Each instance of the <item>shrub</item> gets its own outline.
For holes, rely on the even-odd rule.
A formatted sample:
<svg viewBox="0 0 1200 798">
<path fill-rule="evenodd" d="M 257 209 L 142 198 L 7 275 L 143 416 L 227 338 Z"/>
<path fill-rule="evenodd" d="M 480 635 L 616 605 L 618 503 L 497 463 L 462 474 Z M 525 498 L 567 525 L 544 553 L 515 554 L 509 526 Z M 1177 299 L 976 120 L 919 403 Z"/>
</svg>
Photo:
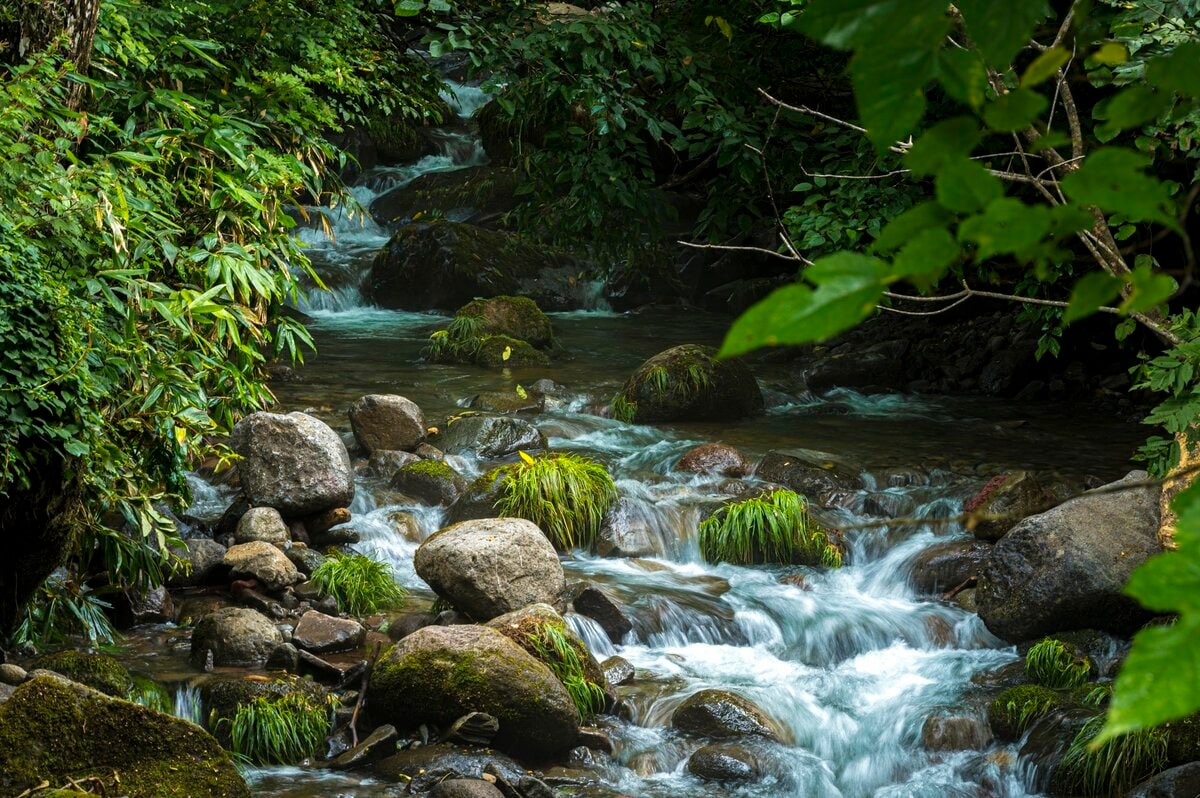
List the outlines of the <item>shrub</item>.
<svg viewBox="0 0 1200 798">
<path fill-rule="evenodd" d="M 1071 792 L 1095 796 L 1124 796 L 1134 785 L 1164 768 L 1167 764 L 1168 733 L 1163 729 L 1145 729 L 1111 738 L 1094 748 L 1092 744 L 1105 722 L 1101 714 L 1089 720 L 1074 737 L 1054 776 L 1055 783 Z"/>
<path fill-rule="evenodd" d="M 400 607 L 407 597 L 407 592 L 396 582 L 390 566 L 360 554 L 344 554 L 335 552 L 312 572 L 311 579 L 323 596 L 332 596 L 337 603 L 339 610 L 354 615 L 368 615 L 382 610 Z"/>
<path fill-rule="evenodd" d="M 699 529 L 699 543 L 702 556 L 709 562 L 729 562 L 739 564 L 774 563 L 789 563 L 838 567 L 842 564 L 842 552 L 830 540 L 827 532 L 810 517 L 806 498 L 791 491 L 778 489 L 761 496 L 727 504 L 701 523 Z"/>
<path fill-rule="evenodd" d="M 1059 640 L 1047 638 L 1030 648 L 1026 655 L 1025 666 L 1026 675 L 1037 684 L 1051 688 L 1076 688 L 1086 684 L 1093 670 L 1091 660 L 1072 645 Z"/>
<path fill-rule="evenodd" d="M 281 697 L 259 696 L 238 708 L 230 724 L 231 749 L 237 757 L 249 763 L 266 765 L 275 764 L 293 764 L 314 755 L 332 729 L 331 714 L 337 699 L 332 697 L 322 700 L 303 692 L 294 692 Z"/>
<path fill-rule="evenodd" d="M 538 525 L 560 552 L 576 548 L 591 549 L 596 542 L 603 517 L 618 495 L 612 479 L 603 466 L 585 457 L 567 454 L 549 455 L 534 458 L 522 453 L 522 462 L 506 467 L 495 508 L 503 515 L 524 518 Z"/>
</svg>

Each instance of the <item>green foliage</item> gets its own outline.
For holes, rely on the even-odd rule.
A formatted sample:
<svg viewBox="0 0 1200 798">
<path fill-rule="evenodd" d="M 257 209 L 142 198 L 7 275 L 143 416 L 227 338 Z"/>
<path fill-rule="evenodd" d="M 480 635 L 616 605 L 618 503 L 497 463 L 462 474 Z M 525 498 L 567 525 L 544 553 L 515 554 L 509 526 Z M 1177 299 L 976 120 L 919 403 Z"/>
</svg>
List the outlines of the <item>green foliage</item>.
<svg viewBox="0 0 1200 798">
<path fill-rule="evenodd" d="M 37 649 L 62 643 L 70 637 L 79 636 L 89 645 L 107 645 L 115 642 L 117 635 L 105 611 L 112 606 L 89 590 L 86 585 L 52 578 L 41 585 L 35 595 L 26 605 L 23 618 L 13 634 L 12 641 L 16 646 Z"/>
<path fill-rule="evenodd" d="M 295 764 L 316 754 L 332 729 L 332 712 L 338 701 L 333 695 L 323 701 L 304 691 L 295 691 L 282 696 L 259 696 L 239 706 L 232 720 L 223 719 L 219 722 L 228 724 L 232 752 L 244 762 L 262 765 L 280 765 Z"/>
<path fill-rule="evenodd" d="M 1029 685 L 1024 685 L 1005 689 L 988 706 L 988 722 L 998 737 L 1003 740 L 1017 740 L 1038 720 L 1066 705 L 1066 700 L 1059 694 L 1047 688 Z"/>
<path fill-rule="evenodd" d="M 175 715 L 175 703 L 174 696 L 162 685 L 149 678 L 133 676 L 133 686 L 128 695 L 128 700 L 167 715 Z"/>
<path fill-rule="evenodd" d="M 538 525 L 559 551 L 569 551 L 576 548 L 591 550 L 595 545 L 604 515 L 617 498 L 617 492 L 611 477 L 602 465 L 582 456 L 570 454 L 549 454 L 535 458 L 525 455 L 521 462 L 505 467 L 500 496 L 494 507 L 501 515 L 524 518 Z"/>
<path fill-rule="evenodd" d="M 779 489 L 754 498 L 728 503 L 702 522 L 699 528 L 699 543 L 701 554 L 707 562 L 729 562 L 739 564 L 772 563 L 793 563 L 839 567 L 842 563 L 841 551 L 830 540 L 827 532 L 809 516 L 807 499 L 791 491 Z"/>
<path fill-rule="evenodd" d="M 1122 796 L 1142 780 L 1164 769 L 1167 763 L 1168 732 L 1161 729 L 1145 729 L 1110 738 L 1096 745 L 1097 737 L 1104 723 L 1104 716 L 1099 716 L 1089 720 L 1077 733 L 1070 744 L 1054 776 L 1055 782 L 1075 792 L 1091 796 Z"/>
<path fill-rule="evenodd" d="M 626 423 L 632 423 L 636 419 L 637 409 L 637 404 L 622 394 L 618 394 L 612 401 L 610 405 L 610 414 L 613 419 Z"/>
<path fill-rule="evenodd" d="M 1051 688 L 1072 688 L 1079 687 L 1087 683 L 1093 669 L 1090 658 L 1080 653 L 1072 646 L 1059 640 L 1047 638 L 1031 647 L 1026 655 L 1025 664 L 1026 675 L 1037 684 Z"/>
<path fill-rule="evenodd" d="M 645 381 L 656 394 L 661 395 L 665 395 L 668 391 L 670 387 L 670 376 L 668 370 L 662 366 L 655 366 L 646 373 Z"/>
<path fill-rule="evenodd" d="M 359 617 L 402 606 L 408 596 L 406 590 L 397 583 L 390 567 L 386 564 L 360 554 L 348 554 L 334 552 L 312 572 L 310 579 L 323 596 L 332 596 L 337 603 L 339 610 Z"/>
<path fill-rule="evenodd" d="M 539 660 L 547 664 L 567 690 L 583 721 L 587 721 L 604 710 L 607 700 L 603 686 L 587 678 L 584 662 L 588 652 L 580 650 L 580 644 L 567 633 L 564 627 L 549 623 L 538 625 L 536 632 L 530 635 L 529 641 Z"/>
</svg>

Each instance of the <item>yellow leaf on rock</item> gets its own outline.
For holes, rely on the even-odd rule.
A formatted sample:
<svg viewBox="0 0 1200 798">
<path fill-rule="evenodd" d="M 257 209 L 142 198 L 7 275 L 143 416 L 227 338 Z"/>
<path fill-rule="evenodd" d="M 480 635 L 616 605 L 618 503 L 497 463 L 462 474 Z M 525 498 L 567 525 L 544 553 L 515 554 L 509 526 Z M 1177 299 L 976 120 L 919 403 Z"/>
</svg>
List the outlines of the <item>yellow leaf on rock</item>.
<svg viewBox="0 0 1200 798">
<path fill-rule="evenodd" d="M 511 346 L 506 346 L 502 354 L 502 361 L 508 361 L 512 354 L 512 350 Z"/>
<path fill-rule="evenodd" d="M 518 453 L 521 459 L 526 463 L 531 465 L 535 463 L 534 458 L 524 451 L 519 449 Z"/>
</svg>

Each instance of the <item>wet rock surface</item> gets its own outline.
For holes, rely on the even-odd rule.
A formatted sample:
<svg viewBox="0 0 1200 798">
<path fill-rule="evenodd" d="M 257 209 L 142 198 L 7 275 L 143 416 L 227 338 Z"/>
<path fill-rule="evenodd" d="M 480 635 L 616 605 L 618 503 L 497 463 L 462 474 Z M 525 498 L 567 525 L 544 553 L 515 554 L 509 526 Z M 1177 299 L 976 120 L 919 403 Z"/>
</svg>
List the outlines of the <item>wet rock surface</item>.
<svg viewBox="0 0 1200 798">
<path fill-rule="evenodd" d="M 246 494 L 252 505 L 272 507 L 287 515 L 307 515 L 331 508 L 347 506 L 353 498 L 355 489 L 349 455 L 340 437 L 322 421 L 303 413 L 295 412 L 286 415 L 258 412 L 245 417 L 235 426 L 230 445 L 241 457 L 237 468 Z"/>
</svg>

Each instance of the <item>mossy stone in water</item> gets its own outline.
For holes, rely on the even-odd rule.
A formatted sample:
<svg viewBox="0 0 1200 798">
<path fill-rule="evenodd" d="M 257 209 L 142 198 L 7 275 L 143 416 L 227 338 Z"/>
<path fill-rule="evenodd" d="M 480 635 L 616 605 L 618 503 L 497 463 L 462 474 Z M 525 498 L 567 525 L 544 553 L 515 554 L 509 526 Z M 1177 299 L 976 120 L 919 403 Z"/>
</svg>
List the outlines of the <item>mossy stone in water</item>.
<svg viewBox="0 0 1200 798">
<path fill-rule="evenodd" d="M 101 781 L 110 795 L 125 795 L 131 798 L 250 798 L 249 790 L 229 756 L 207 732 L 193 724 L 86 687 L 50 677 L 38 677 L 21 686 L 0 708 L 0 794 L 15 795 L 45 781 L 64 784 L 68 777 L 80 781 L 93 777 Z"/>
<path fill-rule="evenodd" d="M 739 359 L 715 361 L 716 351 L 710 347 L 691 344 L 684 344 L 664 351 L 644 362 L 627 381 L 613 402 L 614 413 L 629 422 L 729 420 L 745 417 L 762 411 L 764 399 L 752 373 Z"/>
<path fill-rule="evenodd" d="M 534 301 L 526 297 L 508 296 L 500 296 L 487 299 L 476 299 L 460 308 L 455 315 L 459 317 L 473 317 L 480 320 L 483 335 L 506 336 L 521 340 L 538 349 L 545 349 L 553 344 L 553 332 L 551 322 Z"/>
<path fill-rule="evenodd" d="M 56 672 L 74 681 L 119 698 L 127 698 L 134 687 L 134 682 L 128 670 L 111 656 L 105 654 L 70 650 L 65 650 L 42 656 L 32 663 L 30 670 L 43 669 Z"/>
<path fill-rule="evenodd" d="M 393 476 L 389 486 L 426 504 L 437 506 L 448 506 L 458 499 L 468 485 L 467 481 L 454 469 L 443 461 L 431 460 L 422 460 L 400 467 Z"/>
<path fill-rule="evenodd" d="M 1052 713 L 1076 705 L 1069 697 L 1048 688 L 1035 685 L 1022 685 L 1004 690 L 993 700 L 988 709 L 988 721 L 994 735 L 1000 740 L 1009 741 L 1017 740 L 1034 722 Z"/>
<path fill-rule="evenodd" d="M 539 366 L 548 365 L 549 357 L 525 341 L 504 335 L 491 335 L 480 339 L 480 344 L 475 356 L 475 364 L 489 368 Z"/>
</svg>

